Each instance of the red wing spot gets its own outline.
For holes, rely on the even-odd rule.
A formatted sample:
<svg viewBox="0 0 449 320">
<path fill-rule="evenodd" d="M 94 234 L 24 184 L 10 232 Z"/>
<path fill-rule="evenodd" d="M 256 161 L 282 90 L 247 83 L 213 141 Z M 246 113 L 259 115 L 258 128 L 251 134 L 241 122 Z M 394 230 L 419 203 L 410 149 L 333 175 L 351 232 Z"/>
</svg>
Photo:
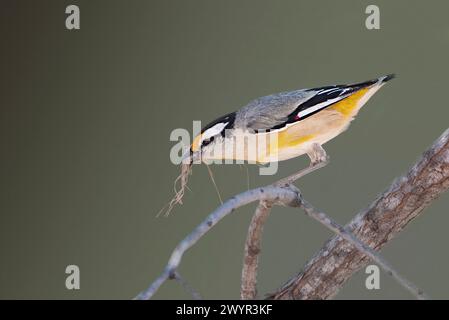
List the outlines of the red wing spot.
<svg viewBox="0 0 449 320">
<path fill-rule="evenodd" d="M 295 121 L 300 120 L 300 118 L 297 114 L 294 118 Z"/>
</svg>

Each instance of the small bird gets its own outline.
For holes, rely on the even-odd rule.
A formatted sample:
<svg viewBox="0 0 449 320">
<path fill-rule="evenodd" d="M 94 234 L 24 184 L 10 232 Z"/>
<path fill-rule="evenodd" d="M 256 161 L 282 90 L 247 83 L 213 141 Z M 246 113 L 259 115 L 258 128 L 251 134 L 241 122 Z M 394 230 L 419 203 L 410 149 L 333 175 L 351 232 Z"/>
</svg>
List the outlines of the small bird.
<svg viewBox="0 0 449 320">
<path fill-rule="evenodd" d="M 198 160 L 237 160 L 252 161 L 258 163 L 287 160 L 307 153 L 313 163 L 317 162 L 315 150 L 347 129 L 350 123 L 370 97 L 388 81 L 394 78 L 392 74 L 356 84 L 335 85 L 309 89 L 304 89 L 270 95 L 255 99 L 239 110 L 218 118 L 203 128 L 198 136 L 194 138 L 187 160 L 191 162 Z M 262 140 L 266 147 L 254 152 L 248 152 L 248 145 L 244 148 L 238 148 L 238 141 L 244 141 L 243 137 L 256 137 L 256 143 Z"/>
<path fill-rule="evenodd" d="M 303 171 L 280 181 L 287 184 L 305 174 L 325 165 L 328 158 L 322 145 L 346 130 L 363 105 L 368 101 L 370 97 L 388 81 L 394 78 L 394 73 L 379 78 L 359 83 L 327 86 L 323 87 L 285 92 L 266 96 L 255 99 L 237 111 L 224 115 L 205 126 L 195 138 L 188 151 L 184 156 L 181 167 L 181 173 L 175 181 L 175 191 L 175 195 L 168 205 L 167 215 L 175 204 L 181 203 L 193 163 L 228 160 L 236 160 L 262 164 L 281 161 L 307 154 L 311 161 L 311 165 Z M 180 188 L 176 187 L 180 181 Z"/>
</svg>

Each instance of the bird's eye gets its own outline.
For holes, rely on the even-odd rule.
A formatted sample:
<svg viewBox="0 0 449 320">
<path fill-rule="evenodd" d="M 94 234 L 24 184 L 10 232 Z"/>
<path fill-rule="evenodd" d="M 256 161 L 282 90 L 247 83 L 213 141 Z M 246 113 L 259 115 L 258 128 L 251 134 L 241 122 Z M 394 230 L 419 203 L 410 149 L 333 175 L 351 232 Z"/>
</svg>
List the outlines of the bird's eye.
<svg viewBox="0 0 449 320">
<path fill-rule="evenodd" d="M 203 140 L 201 146 L 204 147 L 210 144 L 214 139 L 213 135 L 212 137 L 211 137 L 207 139 Z"/>
</svg>

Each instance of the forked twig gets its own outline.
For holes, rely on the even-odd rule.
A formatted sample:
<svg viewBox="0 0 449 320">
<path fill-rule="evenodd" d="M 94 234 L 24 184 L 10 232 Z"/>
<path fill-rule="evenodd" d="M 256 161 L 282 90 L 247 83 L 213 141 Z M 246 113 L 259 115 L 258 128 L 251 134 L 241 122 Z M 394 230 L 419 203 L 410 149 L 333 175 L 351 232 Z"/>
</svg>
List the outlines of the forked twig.
<svg viewBox="0 0 449 320">
<path fill-rule="evenodd" d="M 135 299 L 147 299 L 151 298 L 163 283 L 167 280 L 176 272 L 184 253 L 190 248 L 216 224 L 223 218 L 238 208 L 247 204 L 257 201 L 266 201 L 277 202 L 287 204 L 297 199 L 297 192 L 288 187 L 281 187 L 267 186 L 246 191 L 231 198 L 226 201 L 214 211 L 183 240 L 175 248 L 162 274 L 145 290 L 138 295 Z"/>
</svg>

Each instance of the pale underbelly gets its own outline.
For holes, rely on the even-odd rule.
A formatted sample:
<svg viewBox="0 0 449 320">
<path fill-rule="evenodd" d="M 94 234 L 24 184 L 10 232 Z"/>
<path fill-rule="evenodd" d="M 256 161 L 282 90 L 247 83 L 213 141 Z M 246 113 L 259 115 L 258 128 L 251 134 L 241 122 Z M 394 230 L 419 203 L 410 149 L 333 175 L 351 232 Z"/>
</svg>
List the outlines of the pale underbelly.
<svg viewBox="0 0 449 320">
<path fill-rule="evenodd" d="M 308 153 L 312 149 L 312 145 L 316 143 L 320 145 L 324 145 L 324 144 L 332 139 L 340 133 L 341 131 L 330 134 L 322 135 L 318 135 L 309 140 L 295 146 L 281 148 L 276 151 L 272 152 L 271 154 L 266 157 L 261 157 L 260 162 L 269 162 L 282 161 L 297 157 Z"/>
</svg>

